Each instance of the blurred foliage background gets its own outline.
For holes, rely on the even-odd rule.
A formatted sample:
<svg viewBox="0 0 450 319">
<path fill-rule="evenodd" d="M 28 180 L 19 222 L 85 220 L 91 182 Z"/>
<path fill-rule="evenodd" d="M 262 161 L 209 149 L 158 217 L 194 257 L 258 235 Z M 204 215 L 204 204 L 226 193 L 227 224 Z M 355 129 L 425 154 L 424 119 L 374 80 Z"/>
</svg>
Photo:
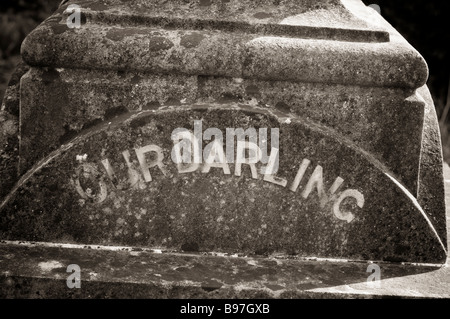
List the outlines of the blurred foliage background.
<svg viewBox="0 0 450 319">
<path fill-rule="evenodd" d="M 4 92 L 10 77 L 20 59 L 19 57 L 21 44 L 26 35 L 30 32 L 40 23 L 53 13 L 52 12 L 56 10 L 61 2 L 61 0 L 0 0 L 0 102 L 3 98 Z"/>
<path fill-rule="evenodd" d="M 448 44 L 450 44 L 450 26 L 447 18 L 450 11 L 450 1 L 414 0 L 362 0 L 367 5 L 376 3 L 380 6 L 382 16 L 396 28 L 424 57 L 428 64 L 430 71 L 428 84 L 434 100 L 437 112 L 439 118 L 445 159 L 450 164 L 450 141 L 449 118 L 450 100 L 449 96 L 450 74 L 450 61 L 448 53 Z M 7 82 L 19 59 L 20 46 L 25 36 L 57 8 L 62 0 L 0 0 L 0 100 L 2 99 Z"/>
</svg>

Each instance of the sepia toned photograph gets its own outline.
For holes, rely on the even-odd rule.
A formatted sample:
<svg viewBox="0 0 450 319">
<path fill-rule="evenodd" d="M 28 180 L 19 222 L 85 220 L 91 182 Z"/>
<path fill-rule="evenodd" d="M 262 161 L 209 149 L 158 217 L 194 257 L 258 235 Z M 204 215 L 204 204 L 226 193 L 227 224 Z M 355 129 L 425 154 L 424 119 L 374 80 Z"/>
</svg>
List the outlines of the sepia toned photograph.
<svg viewBox="0 0 450 319">
<path fill-rule="evenodd" d="M 448 227 L 450 196 L 450 72 L 448 11 L 450 4 L 443 1 L 273 0 L 5 0 L 0 6 L 0 299 L 120 299 L 171 300 L 169 317 L 183 318 L 187 315 L 218 317 L 240 315 L 281 317 L 274 300 L 337 299 L 446 299 L 450 297 L 450 270 L 448 266 Z"/>
</svg>

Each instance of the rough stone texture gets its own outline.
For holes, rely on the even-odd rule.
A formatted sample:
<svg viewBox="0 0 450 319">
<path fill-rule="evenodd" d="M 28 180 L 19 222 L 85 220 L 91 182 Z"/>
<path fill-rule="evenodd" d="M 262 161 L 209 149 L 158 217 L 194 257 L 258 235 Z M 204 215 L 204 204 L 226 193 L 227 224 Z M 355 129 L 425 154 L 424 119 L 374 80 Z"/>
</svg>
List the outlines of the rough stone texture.
<svg viewBox="0 0 450 319">
<path fill-rule="evenodd" d="M 18 178 L 19 174 L 19 122 L 20 86 L 20 79 L 30 68 L 22 61 L 17 67 L 10 80 L 0 109 L 0 195 L 0 199 L 7 195 L 14 185 Z"/>
<path fill-rule="evenodd" d="M 149 75 L 142 73 L 72 70 L 68 69 L 55 69 L 43 70 L 33 68 L 21 81 L 28 88 L 22 92 L 21 135 L 21 173 L 25 172 L 37 161 L 83 130 L 101 121 L 105 121 L 121 113 L 156 108 L 166 105 L 185 105 L 196 102 L 219 103 L 252 101 L 259 106 L 269 109 L 277 109 L 289 116 L 300 117 L 332 128 L 349 138 L 358 145 L 384 163 L 413 194 L 417 193 L 417 178 L 420 158 L 424 105 L 423 100 L 411 96 L 410 90 L 377 88 L 309 83 L 294 83 L 283 81 L 260 81 L 250 79 L 164 75 Z M 103 82 L 106 77 L 109 83 Z M 36 108 L 42 111 L 36 113 Z M 48 103 L 42 104 L 43 99 Z"/>
<path fill-rule="evenodd" d="M 441 194 L 444 193 L 443 160 L 441 145 L 441 139 L 437 117 L 432 98 L 430 93 L 427 87 L 423 87 L 417 90 L 418 95 L 425 100 L 425 110 L 420 167 L 418 182 L 419 186 L 417 194 L 417 198 L 419 203 L 427 213 L 434 227 L 443 238 L 447 238 L 446 233 L 446 229 L 447 223 L 444 216 L 439 212 L 445 211 L 446 202 L 441 200 Z"/>
<path fill-rule="evenodd" d="M 144 250 L 124 248 L 108 250 L 95 246 L 77 247 L 47 247 L 37 244 L 27 245 L 2 243 L 0 247 L 0 268 L 9 270 L 0 274 L 0 298 L 19 298 L 42 299 L 48 298 L 95 299 L 113 298 L 192 299 L 259 299 L 280 298 L 284 299 L 301 298 L 374 298 L 381 297 L 402 298 L 448 298 L 448 291 L 443 286 L 448 283 L 448 268 L 441 268 L 430 266 L 379 264 L 382 275 L 381 285 L 378 289 L 367 285 L 368 263 L 350 263 L 346 261 L 291 259 L 275 257 L 265 258 L 224 256 L 219 254 L 176 254 L 168 252 L 156 253 Z M 67 266 L 77 264 L 81 269 L 81 289 L 71 289 L 67 288 Z M 447 273 L 447 279 L 439 286 L 434 289 L 427 284 L 426 279 L 443 277 Z M 167 309 L 166 314 L 176 316 L 180 309 Z"/>
<path fill-rule="evenodd" d="M 0 239 L 95 245 L 126 245 L 141 249 L 151 248 L 179 252 L 217 252 L 229 255 L 318 257 L 395 262 L 445 263 L 447 247 L 441 149 L 434 105 L 425 86 L 428 73 L 425 61 L 394 29 L 372 10 L 355 0 L 311 1 L 104 1 L 69 1 L 27 37 L 22 46 L 23 59 L 28 65 L 11 84 L 0 116 L 2 177 L 0 197 Z M 236 164 L 209 168 L 204 164 L 191 173 L 180 173 L 170 156 L 173 145 L 171 134 L 176 127 L 193 130 L 194 120 L 202 120 L 203 129 L 219 128 L 225 136 L 225 128 L 280 128 L 280 167 L 273 181 L 246 164 L 239 174 Z M 32 279 L 38 275 L 19 267 L 19 272 L 6 275 L 3 295 L 14 295 L 10 285 L 48 287 L 49 282 Z M 82 28 L 68 29 L 66 7 L 75 3 L 82 7 Z M 289 286 L 287 295 L 269 292 L 259 284 L 248 296 L 298 296 L 304 288 Z M 191 263 L 184 257 L 165 256 L 156 263 Z M 195 270 L 183 269 L 181 277 L 171 277 L 172 282 L 199 275 L 196 265 Z M 285 267 L 262 258 L 270 273 Z M 305 160 L 310 162 L 297 186 L 295 177 Z M 216 280 L 211 274 L 212 288 L 238 284 Z M 125 281 L 110 289 L 142 289 Z M 186 291 L 203 296 L 196 280 Z M 223 290 L 218 296 L 241 296 L 232 288 Z M 31 246 L 30 255 L 54 253 Z M 261 274 L 243 272 L 241 278 L 257 278 Z M 218 259 L 203 259 L 213 270 Z M 57 277 L 49 277 L 52 286 L 62 283 Z M 268 283 L 277 291 L 279 277 Z M 150 146 L 144 155 L 139 162 L 139 150 Z M 125 263 L 117 266 L 119 273 L 129 266 Z M 147 278 L 155 288 L 162 283 Z M 164 158 L 157 160 L 156 145 Z M 8 260 L 2 267 L 14 267 Z M 172 289 L 164 296 L 176 296 Z M 9 256 L 7 245 L 2 256 Z"/>
<path fill-rule="evenodd" d="M 158 111 L 150 110 L 123 116 L 94 128 L 49 155 L 24 176 L 2 206 L 1 235 L 6 239 L 58 241 L 69 240 L 73 242 L 165 247 L 177 249 L 189 244 L 201 251 L 213 250 L 264 254 L 275 252 L 305 256 L 344 257 L 356 259 L 427 262 L 445 261 L 446 256 L 443 248 L 422 214 L 400 188 L 385 175 L 389 170 L 345 137 L 329 128 L 298 119 L 275 115 L 270 111 L 236 103 L 222 105 L 172 106 Z M 202 119 L 204 128 L 218 128 L 224 132 L 226 128 L 280 128 L 280 167 L 277 175 L 288 180 L 287 188 L 264 181 L 262 175 L 252 176 L 249 169 L 244 169 L 242 176 L 236 176 L 235 165 L 229 164 L 230 173 L 221 168 L 212 168 L 208 173 L 198 170 L 189 174 L 180 174 L 170 156 L 173 145 L 170 135 L 177 128 L 193 129 L 195 119 Z M 124 151 L 140 148 L 150 145 L 160 146 L 164 155 L 163 169 L 152 169 L 153 181 L 144 182 L 135 153 L 130 156 L 131 167 L 138 180 L 130 182 L 122 155 Z M 304 159 L 310 159 L 311 165 L 305 176 L 310 176 L 317 165 L 323 168 L 323 193 L 314 187 L 308 196 L 303 192 L 310 177 L 304 178 L 295 192 L 288 189 Z M 333 208 L 338 197 L 347 189 L 355 189 L 364 195 L 364 207 L 358 208 L 354 199 L 348 199 L 340 205 L 341 217 Z M 111 181 L 100 162 L 108 158 L 117 178 Z M 338 176 L 345 182 L 334 196 L 328 191 Z M 87 154 L 87 161 L 77 165 L 76 157 Z M 78 179 L 83 190 L 78 192 L 75 186 Z M 89 187 L 93 191 L 89 196 L 82 196 Z M 354 220 L 348 220 L 349 214 L 354 215 Z"/>
<path fill-rule="evenodd" d="M 75 65 L 80 68 L 136 70 L 153 72 L 213 75 L 267 79 L 383 86 L 396 86 L 416 88 L 425 84 L 428 74 L 428 70 L 423 58 L 402 39 L 393 35 L 389 42 L 371 42 L 371 34 L 364 36 L 365 42 L 355 42 L 352 36 L 336 37 L 343 29 L 351 32 L 367 30 L 367 23 L 352 15 L 343 4 L 355 1 L 332 2 L 306 6 L 304 1 L 285 1 L 276 5 L 274 1 L 264 1 L 253 3 L 230 1 L 219 6 L 202 6 L 198 1 L 152 2 L 145 4 L 138 2 L 124 3 L 110 0 L 102 2 L 83 1 L 67 3 L 54 15 L 29 35 L 22 46 L 22 55 L 26 62 L 33 66 L 71 67 Z M 257 29 L 247 32 L 236 20 L 254 25 L 252 9 L 262 10 L 261 2 L 272 12 L 282 11 L 284 16 L 255 24 L 263 27 L 267 25 L 280 27 L 288 24 L 293 31 L 293 36 L 285 32 L 266 33 Z M 66 6 L 72 3 L 78 3 L 86 13 L 94 16 L 85 27 L 70 30 L 66 25 L 67 16 L 62 13 Z M 163 22 L 154 26 L 145 20 L 148 15 L 153 15 Z M 301 31 L 305 28 L 311 29 L 312 22 L 318 31 L 308 35 Z M 221 24 L 230 25 L 233 32 L 222 32 Z M 202 24 L 212 20 L 217 24 L 209 29 Z M 123 14 L 124 9 L 128 13 L 138 11 L 139 15 L 130 17 Z M 350 26 L 336 27 L 345 20 L 349 20 Z M 114 26 L 101 22 L 105 16 Z M 319 19 L 324 12 L 329 15 L 328 19 Z M 195 23 L 200 23 L 199 30 L 192 30 Z M 388 34 L 389 28 L 385 22 L 383 32 Z M 174 27 L 170 25 L 172 21 L 178 21 Z M 132 27 L 130 20 L 139 25 Z M 288 22 L 289 17 L 296 21 Z"/>
</svg>

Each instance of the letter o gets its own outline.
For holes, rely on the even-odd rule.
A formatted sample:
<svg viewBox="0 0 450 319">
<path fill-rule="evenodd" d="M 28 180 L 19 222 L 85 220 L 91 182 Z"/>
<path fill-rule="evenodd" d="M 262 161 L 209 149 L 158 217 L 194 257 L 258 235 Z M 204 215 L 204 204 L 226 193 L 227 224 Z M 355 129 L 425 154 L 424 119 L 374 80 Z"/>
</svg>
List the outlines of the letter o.
<svg viewBox="0 0 450 319">
<path fill-rule="evenodd" d="M 74 183 L 76 189 L 79 195 L 84 199 L 92 199 L 95 203 L 100 203 L 106 200 L 107 196 L 107 188 L 106 184 L 103 180 L 102 176 L 97 169 L 94 164 L 90 163 L 84 163 L 77 167 L 76 172 L 76 177 Z M 98 182 L 99 187 L 99 191 L 95 194 L 92 193 L 92 191 L 85 190 L 81 185 L 80 179 L 82 176 L 96 183 Z"/>
</svg>

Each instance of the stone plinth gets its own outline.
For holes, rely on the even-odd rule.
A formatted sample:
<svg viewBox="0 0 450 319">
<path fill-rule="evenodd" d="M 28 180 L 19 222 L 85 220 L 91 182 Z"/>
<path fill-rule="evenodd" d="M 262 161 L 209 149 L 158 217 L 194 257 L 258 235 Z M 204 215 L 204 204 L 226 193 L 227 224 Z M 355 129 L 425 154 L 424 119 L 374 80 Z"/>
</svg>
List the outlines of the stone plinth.
<svg viewBox="0 0 450 319">
<path fill-rule="evenodd" d="M 424 59 L 378 14 L 358 1 L 133 1 L 106 0 L 100 1 L 68 1 L 26 38 L 21 49 L 26 68 L 17 72 L 21 80 L 10 87 L 2 114 L 3 150 L 0 214 L 0 240 L 57 243 L 80 245 L 126 246 L 175 252 L 217 253 L 240 256 L 283 256 L 333 258 L 360 261 L 423 263 L 445 263 L 447 244 L 441 146 L 435 110 L 426 85 L 428 70 Z M 182 139 L 175 133 L 180 129 L 191 134 L 195 163 L 174 163 L 174 158 Z M 78 28 L 67 22 L 75 14 L 67 8 L 74 3 L 80 7 Z M 254 142 L 238 144 L 240 133 L 254 135 Z M 255 162 L 238 163 L 240 157 L 256 158 Z M 259 146 L 260 156 L 250 155 L 253 145 Z"/>
</svg>

